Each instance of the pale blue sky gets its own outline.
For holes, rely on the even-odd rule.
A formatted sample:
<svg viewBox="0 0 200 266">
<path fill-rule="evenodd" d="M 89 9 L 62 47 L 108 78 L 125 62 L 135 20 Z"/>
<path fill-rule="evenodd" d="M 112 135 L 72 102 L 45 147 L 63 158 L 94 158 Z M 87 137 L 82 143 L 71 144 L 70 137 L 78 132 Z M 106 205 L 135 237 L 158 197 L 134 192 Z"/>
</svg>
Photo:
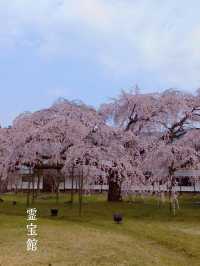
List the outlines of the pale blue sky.
<svg viewBox="0 0 200 266">
<path fill-rule="evenodd" d="M 49 106 L 60 96 L 72 99 L 80 99 L 89 104 L 97 106 L 104 101 L 119 94 L 121 89 L 129 89 L 137 84 L 145 91 L 152 91 L 164 89 L 171 87 L 194 90 L 200 86 L 200 18 L 199 14 L 200 4 L 199 0 L 168 0 L 164 1 L 156 0 L 44 0 L 37 1 L 32 0 L 0 0 L 0 120 L 0 124 L 9 126 L 15 116 L 24 111 L 32 111 Z"/>
</svg>

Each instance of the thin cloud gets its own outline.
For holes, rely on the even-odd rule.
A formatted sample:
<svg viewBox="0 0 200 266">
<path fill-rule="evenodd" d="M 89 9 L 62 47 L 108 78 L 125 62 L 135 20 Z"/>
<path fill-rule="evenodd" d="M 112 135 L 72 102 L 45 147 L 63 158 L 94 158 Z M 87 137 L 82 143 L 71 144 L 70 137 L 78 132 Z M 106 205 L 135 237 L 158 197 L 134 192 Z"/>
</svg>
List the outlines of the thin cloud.
<svg viewBox="0 0 200 266">
<path fill-rule="evenodd" d="M 134 72 L 136 73 L 143 72 L 153 76 L 158 76 L 172 86 L 194 87 L 199 85 L 200 51 L 199 43 L 200 37 L 200 20 L 198 12 L 200 7 L 199 1 L 192 1 L 192 3 L 185 0 L 171 1 L 144 0 L 136 1 L 79 0 L 75 1 L 65 0 L 54 1 L 48 0 L 39 1 L 25 0 L 2 0 L 0 3 L 0 16 L 1 20 L 0 27 L 0 45 L 3 52 L 7 45 L 12 49 L 21 45 L 27 45 L 38 52 L 39 56 L 55 57 L 59 56 L 67 58 L 69 56 L 78 57 L 85 55 L 91 57 L 108 73 L 117 73 L 117 75 L 130 75 Z"/>
</svg>

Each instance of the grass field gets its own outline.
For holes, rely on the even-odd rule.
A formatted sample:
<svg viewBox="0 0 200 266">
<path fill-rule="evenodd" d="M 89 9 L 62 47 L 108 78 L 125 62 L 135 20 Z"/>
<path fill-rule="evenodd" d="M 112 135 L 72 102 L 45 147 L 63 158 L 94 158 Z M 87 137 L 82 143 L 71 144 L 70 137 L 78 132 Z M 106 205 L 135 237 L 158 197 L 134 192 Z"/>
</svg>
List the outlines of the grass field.
<svg viewBox="0 0 200 266">
<path fill-rule="evenodd" d="M 162 266 L 168 265 L 173 266 L 193 266 L 200 265 L 200 206 L 193 204 L 197 201 L 200 201 L 200 197 L 190 195 L 181 197 L 181 208 L 176 217 L 172 217 L 169 213 L 168 203 L 164 208 L 158 208 L 155 199 L 151 198 L 144 199 L 144 202 L 138 201 L 130 204 L 126 202 L 118 203 L 107 203 L 104 196 L 92 196 L 84 199 L 83 213 L 82 217 L 78 217 L 78 205 L 64 204 L 67 199 L 68 195 L 62 195 L 57 205 L 53 196 L 42 194 L 38 199 L 34 206 L 38 209 L 38 251 L 34 253 L 26 251 L 27 230 L 25 196 L 21 195 L 4 195 L 0 197 L 5 200 L 0 205 L 0 266 L 50 265 L 53 266 L 79 265 L 86 266 L 94 265 L 102 266 L 113 265 Z M 121 212 L 124 216 L 124 220 L 122 224 L 115 224 L 112 219 L 113 212 Z M 54 218 L 49 216 L 51 207 L 59 207 L 59 216 Z M 12 200 L 17 200 L 17 206 L 12 206 Z"/>
</svg>

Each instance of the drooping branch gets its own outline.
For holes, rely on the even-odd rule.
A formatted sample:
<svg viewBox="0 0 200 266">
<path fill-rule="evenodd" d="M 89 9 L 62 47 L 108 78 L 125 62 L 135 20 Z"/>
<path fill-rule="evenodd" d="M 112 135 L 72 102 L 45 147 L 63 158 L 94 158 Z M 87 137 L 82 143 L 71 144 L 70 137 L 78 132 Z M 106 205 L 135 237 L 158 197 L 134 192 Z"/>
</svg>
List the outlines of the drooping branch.
<svg viewBox="0 0 200 266">
<path fill-rule="evenodd" d="M 193 107 L 191 111 L 192 112 L 186 112 L 184 116 L 178 121 L 172 124 L 171 127 L 168 127 L 167 133 L 164 134 L 161 138 L 161 139 L 166 140 L 166 138 L 168 142 L 171 143 L 176 139 L 186 134 L 187 133 L 187 129 L 185 127 L 188 122 L 189 121 L 193 120 L 192 117 L 195 116 L 200 116 L 200 114 L 199 113 L 195 113 L 196 111 L 200 111 L 200 107 Z M 198 127 L 194 127 L 192 128 L 198 129 Z"/>
</svg>

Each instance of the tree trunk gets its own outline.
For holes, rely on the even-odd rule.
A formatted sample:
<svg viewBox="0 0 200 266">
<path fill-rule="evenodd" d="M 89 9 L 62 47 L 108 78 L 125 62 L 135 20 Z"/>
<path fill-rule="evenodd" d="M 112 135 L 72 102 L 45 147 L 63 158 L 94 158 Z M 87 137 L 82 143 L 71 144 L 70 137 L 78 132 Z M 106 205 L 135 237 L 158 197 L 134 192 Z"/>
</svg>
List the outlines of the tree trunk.
<svg viewBox="0 0 200 266">
<path fill-rule="evenodd" d="M 180 181 L 180 195 L 182 195 L 182 185 Z"/>
<path fill-rule="evenodd" d="M 79 216 L 82 216 L 82 202 L 83 188 L 83 172 L 82 175 L 79 176 Z"/>
<path fill-rule="evenodd" d="M 171 215 L 172 212 L 172 199 L 171 201 L 172 197 L 172 183 L 170 183 L 169 190 L 168 194 L 169 193 L 168 197 L 169 195 L 169 209 Z"/>
<path fill-rule="evenodd" d="M 35 199 L 35 174 L 33 174 L 32 177 L 32 205 L 34 203 Z"/>
<path fill-rule="evenodd" d="M 18 192 L 18 185 L 19 184 L 15 183 L 15 193 L 17 196 Z"/>
<path fill-rule="evenodd" d="M 175 185 L 176 185 L 176 181 L 175 177 L 171 175 L 170 177 L 170 181 L 169 196 L 169 201 L 170 213 L 174 215 L 175 217 L 176 213 L 176 209 L 179 209 L 179 206 L 178 197 L 177 197 Z"/>
<path fill-rule="evenodd" d="M 37 187 L 35 195 L 35 198 L 37 198 L 40 191 L 40 174 L 38 174 L 37 179 Z"/>
<path fill-rule="evenodd" d="M 71 173 L 70 177 L 71 175 L 71 203 L 73 203 L 74 199 L 74 164 L 72 167 Z"/>
<path fill-rule="evenodd" d="M 66 179 L 64 175 L 64 194 L 66 191 Z"/>
<path fill-rule="evenodd" d="M 194 193 L 196 196 L 196 184 L 195 180 L 193 185 L 194 189 Z"/>
<path fill-rule="evenodd" d="M 57 205 L 59 201 L 59 183 L 60 185 L 59 181 L 57 181 L 56 188 L 56 201 Z"/>
<path fill-rule="evenodd" d="M 122 200 L 121 193 L 121 186 L 119 185 L 117 181 L 109 181 L 108 197 L 108 201 L 120 201 Z"/>
<path fill-rule="evenodd" d="M 26 205 L 29 206 L 30 204 L 30 177 L 28 183 L 27 197 Z"/>
<path fill-rule="evenodd" d="M 74 199 L 74 174 L 72 174 L 71 187 L 71 203 L 73 203 Z"/>
<path fill-rule="evenodd" d="M 60 178 L 59 173 L 60 175 L 58 168 L 57 170 L 57 174 L 55 182 L 56 184 L 56 202 L 58 205 L 59 199 L 60 185 Z"/>
<path fill-rule="evenodd" d="M 21 178 L 21 182 L 20 191 L 23 192 L 23 185 L 22 176 Z"/>
<path fill-rule="evenodd" d="M 77 177 L 75 178 L 76 184 L 76 194 L 78 191 L 78 181 Z"/>
</svg>

